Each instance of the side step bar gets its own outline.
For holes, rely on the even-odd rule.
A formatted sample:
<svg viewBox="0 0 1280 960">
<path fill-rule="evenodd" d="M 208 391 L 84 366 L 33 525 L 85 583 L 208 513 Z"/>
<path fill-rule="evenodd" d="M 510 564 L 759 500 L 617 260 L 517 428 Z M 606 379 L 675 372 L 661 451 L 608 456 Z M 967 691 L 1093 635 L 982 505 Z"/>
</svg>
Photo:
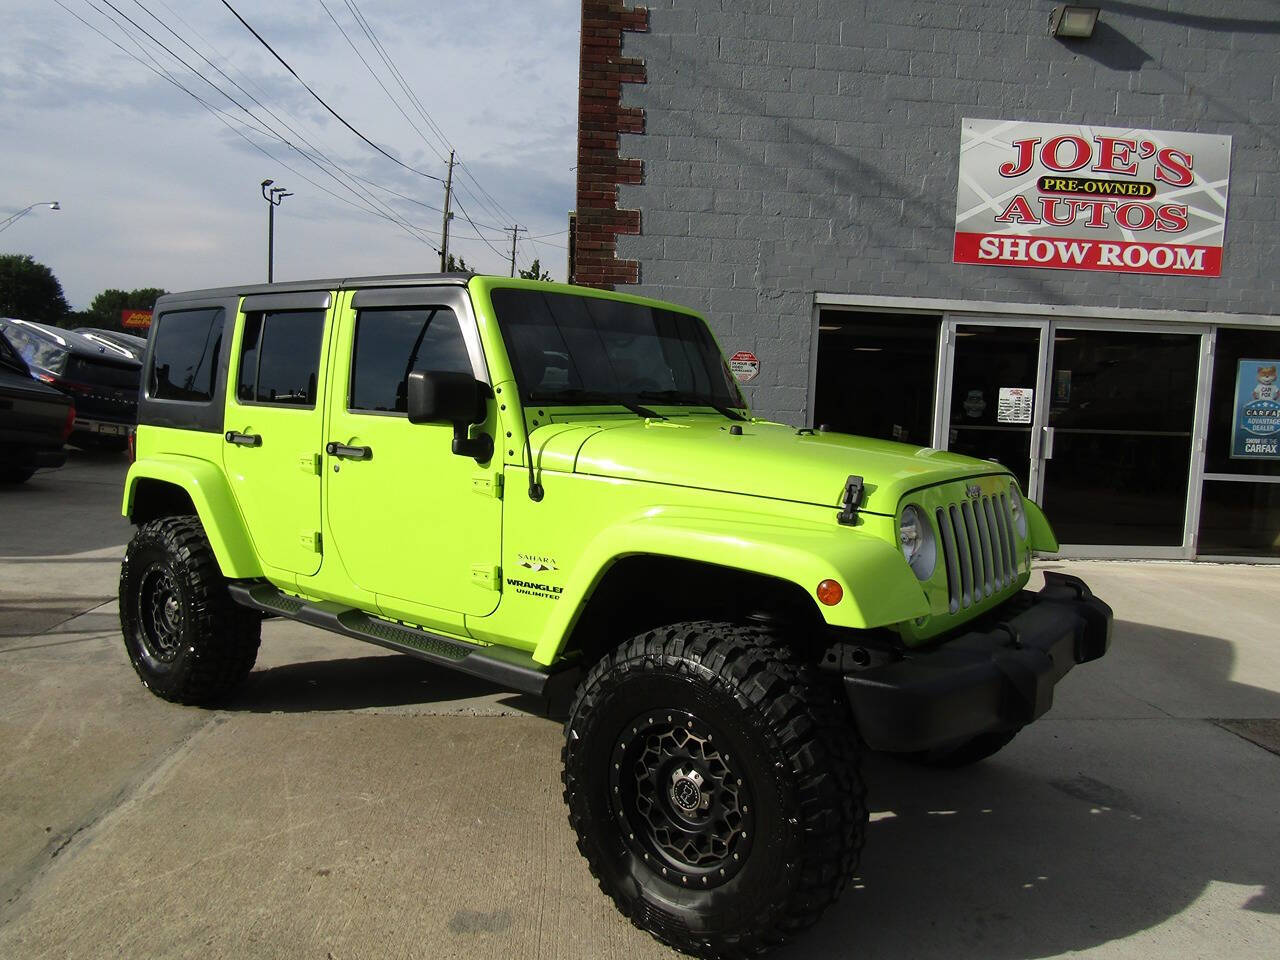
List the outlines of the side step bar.
<svg viewBox="0 0 1280 960">
<path fill-rule="evenodd" d="M 504 687 L 562 703 L 575 689 L 581 672 L 576 666 L 549 668 L 535 662 L 528 653 L 501 646 L 482 646 L 438 635 L 419 628 L 405 626 L 371 616 L 360 610 L 325 601 L 308 602 L 284 593 L 271 584 L 258 582 L 235 582 L 227 584 L 233 600 L 243 606 L 371 643 L 442 666 L 485 679 Z"/>
</svg>

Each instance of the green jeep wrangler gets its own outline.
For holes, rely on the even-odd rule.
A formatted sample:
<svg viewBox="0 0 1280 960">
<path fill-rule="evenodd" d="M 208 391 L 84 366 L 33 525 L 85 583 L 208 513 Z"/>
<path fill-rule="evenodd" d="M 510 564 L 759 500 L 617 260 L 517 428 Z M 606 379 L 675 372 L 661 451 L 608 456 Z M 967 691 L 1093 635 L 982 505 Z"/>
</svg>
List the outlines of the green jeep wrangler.
<svg viewBox="0 0 1280 960">
<path fill-rule="evenodd" d="M 120 614 L 125 647 L 140 678 L 155 694 L 178 703 L 215 704 L 251 672 L 264 616 L 291 618 L 566 704 L 563 791 L 580 849 L 603 890 L 635 924 L 677 948 L 713 958 L 755 955 L 813 922 L 854 874 L 868 819 L 858 752 L 897 751 L 938 766 L 968 763 L 992 754 L 1050 707 L 1055 684 L 1075 665 L 1104 655 L 1112 613 L 1078 578 L 1049 573 L 1039 593 L 1026 592 L 1033 551 L 1057 549 L 1051 527 L 1004 467 L 943 452 L 753 419 L 703 319 L 676 305 L 562 285 L 460 274 L 280 283 L 168 295 L 157 302 L 122 510 L 138 528 L 121 567 Z"/>
</svg>

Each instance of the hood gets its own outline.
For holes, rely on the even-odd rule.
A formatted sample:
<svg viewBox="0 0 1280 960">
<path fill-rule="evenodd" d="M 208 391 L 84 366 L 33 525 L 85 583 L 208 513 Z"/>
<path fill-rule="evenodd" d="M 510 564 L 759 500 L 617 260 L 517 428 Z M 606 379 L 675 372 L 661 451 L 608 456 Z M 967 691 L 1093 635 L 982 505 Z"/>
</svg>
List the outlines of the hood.
<svg viewBox="0 0 1280 960">
<path fill-rule="evenodd" d="M 1009 473 L 999 464 L 935 450 L 838 433 L 800 432 L 791 426 L 762 422 L 740 424 L 742 435 L 731 435 L 729 422 L 719 417 L 691 416 L 660 420 L 625 420 L 584 425 L 550 424 L 533 434 L 542 468 L 590 475 L 707 489 L 839 508 L 848 476 L 864 477 L 864 511 L 893 515 L 902 496 L 914 489 L 965 477 Z"/>
</svg>

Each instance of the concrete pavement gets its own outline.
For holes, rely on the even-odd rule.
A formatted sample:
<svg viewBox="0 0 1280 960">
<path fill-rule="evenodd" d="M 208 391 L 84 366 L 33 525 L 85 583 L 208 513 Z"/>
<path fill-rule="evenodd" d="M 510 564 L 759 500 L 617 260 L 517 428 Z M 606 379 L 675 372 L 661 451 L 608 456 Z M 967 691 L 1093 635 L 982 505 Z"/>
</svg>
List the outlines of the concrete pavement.
<svg viewBox="0 0 1280 960">
<path fill-rule="evenodd" d="M 75 456 L 67 468 L 0 492 L 0 956 L 9 957 L 608 957 L 674 957 L 618 915 L 592 882 L 565 820 L 559 785 L 560 725 L 541 716 L 536 703 L 371 647 L 287 623 L 268 622 L 258 666 L 236 701 L 216 712 L 178 707 L 154 698 L 137 682 L 119 641 L 113 592 L 128 525 L 116 515 L 123 465 L 118 459 Z M 1110 656 L 1067 677 L 1053 711 L 992 760 L 959 772 L 926 771 L 882 756 L 866 760 L 873 815 L 858 879 L 816 928 L 778 956 L 967 958 L 1196 956 L 1270 958 L 1280 950 L 1280 755 L 1280 650 L 1276 621 L 1280 568 L 1154 563 L 1053 564 L 1083 576 L 1117 610 L 1116 638 Z"/>
</svg>

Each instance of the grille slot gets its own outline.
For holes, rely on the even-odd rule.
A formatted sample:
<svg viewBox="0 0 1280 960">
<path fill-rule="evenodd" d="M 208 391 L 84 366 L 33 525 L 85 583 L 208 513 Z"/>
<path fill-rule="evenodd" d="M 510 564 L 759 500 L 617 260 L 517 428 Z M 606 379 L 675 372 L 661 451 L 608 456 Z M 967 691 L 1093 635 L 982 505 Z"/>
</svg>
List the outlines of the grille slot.
<svg viewBox="0 0 1280 960">
<path fill-rule="evenodd" d="M 965 609 L 1011 586 L 1017 578 L 1017 543 L 1007 494 L 962 500 L 935 510 L 939 539 L 947 573 L 949 608 L 952 613 Z"/>
</svg>

